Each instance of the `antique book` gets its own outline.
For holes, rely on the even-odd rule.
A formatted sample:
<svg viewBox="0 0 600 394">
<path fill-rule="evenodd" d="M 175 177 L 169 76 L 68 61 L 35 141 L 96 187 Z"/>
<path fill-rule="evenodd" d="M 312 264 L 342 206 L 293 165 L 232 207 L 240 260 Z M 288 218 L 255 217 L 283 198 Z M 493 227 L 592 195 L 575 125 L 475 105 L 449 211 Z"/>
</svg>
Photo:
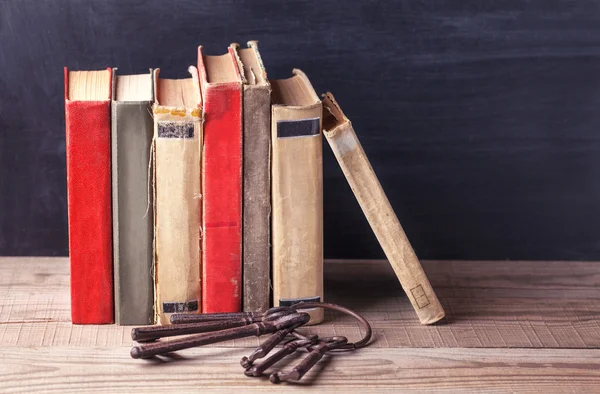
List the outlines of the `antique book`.
<svg viewBox="0 0 600 394">
<path fill-rule="evenodd" d="M 250 41 L 247 48 L 241 48 L 236 44 L 231 44 L 237 56 L 239 70 L 243 85 L 243 206 L 242 250 L 243 311 L 266 311 L 270 305 L 270 198 L 270 140 L 271 90 L 256 41 Z"/>
<path fill-rule="evenodd" d="M 443 318 L 445 313 L 390 203 L 377 178 L 349 120 L 345 116 L 331 93 L 326 93 L 323 97 L 324 114 L 323 119 L 323 132 L 345 176 L 393 269 L 417 314 L 421 324 L 432 324 Z"/>
<path fill-rule="evenodd" d="M 113 67 L 112 98 L 112 130 L 111 134 L 112 176 L 113 245 L 114 281 L 115 323 L 122 325 L 134 325 L 153 324 L 154 317 L 153 240 L 153 211 L 152 178 L 150 170 L 152 141 L 154 133 L 154 127 L 152 115 L 153 91 L 152 71 L 138 75 L 117 75 L 117 69 Z"/>
<path fill-rule="evenodd" d="M 295 69 L 291 78 L 280 80 L 271 80 L 272 94 L 272 114 L 271 121 L 272 143 L 272 245 L 273 302 L 275 306 L 283 306 L 302 301 L 323 301 L 323 293 L 322 158 L 322 144 L 321 129 L 322 105 L 309 80 L 302 71 Z M 323 309 L 307 310 L 311 315 L 311 324 L 316 324 L 323 320 Z"/>
<path fill-rule="evenodd" d="M 204 135 L 202 171 L 203 221 L 202 309 L 203 313 L 240 311 L 242 284 L 241 270 L 242 194 L 242 164 L 241 79 L 233 49 L 229 48 L 226 54 L 219 56 L 204 56 L 201 45 L 198 49 L 198 67 L 202 92 L 204 100 L 203 114 L 204 124 Z"/>
<path fill-rule="evenodd" d="M 112 228 L 111 225 L 111 167 L 110 143 L 111 109 L 111 68 L 100 71 L 69 71 L 65 67 L 65 110 L 69 245 L 71 292 L 71 315 L 73 324 L 97 324 L 112 323 L 114 310 L 113 297 Z"/>
<path fill-rule="evenodd" d="M 201 188 L 202 104 L 197 71 L 196 67 L 189 67 L 191 78 L 183 79 L 167 79 L 159 78 L 159 69 L 154 70 L 154 80 L 155 102 L 153 107 L 154 123 L 154 144 L 155 258 L 155 304 L 156 322 L 160 324 L 170 324 L 170 314 L 175 313 L 198 313 L 200 308 L 201 286 L 200 278 L 201 256 Z"/>
</svg>

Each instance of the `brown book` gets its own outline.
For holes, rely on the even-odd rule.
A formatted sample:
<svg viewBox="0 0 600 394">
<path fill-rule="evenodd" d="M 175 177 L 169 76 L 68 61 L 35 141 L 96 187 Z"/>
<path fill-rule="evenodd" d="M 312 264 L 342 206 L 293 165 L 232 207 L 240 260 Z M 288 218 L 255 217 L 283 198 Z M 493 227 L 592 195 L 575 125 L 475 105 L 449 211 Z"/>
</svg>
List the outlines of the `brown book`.
<svg viewBox="0 0 600 394">
<path fill-rule="evenodd" d="M 155 213 L 155 301 L 156 323 L 169 325 L 171 313 L 198 313 L 201 305 L 200 277 L 201 257 L 200 249 L 201 241 L 201 188 L 202 104 L 197 69 L 190 66 L 191 78 L 174 80 L 159 78 L 159 69 L 154 70 L 155 102 L 153 108 L 155 127 L 154 139 Z"/>
<path fill-rule="evenodd" d="M 322 143 L 321 128 L 322 104 L 307 77 L 302 71 L 295 69 L 291 78 L 280 80 L 271 80 L 272 94 L 272 113 L 271 124 L 273 149 L 272 170 L 272 242 L 273 264 L 273 297 L 275 306 L 284 306 L 303 301 L 323 301 L 323 289 L 322 162 Z M 305 311 L 311 315 L 311 325 L 323 321 L 323 309 L 318 308 Z"/>
<path fill-rule="evenodd" d="M 270 303 L 270 223 L 271 199 L 270 190 L 270 142 L 271 88 L 255 41 L 250 41 L 247 48 L 240 48 L 238 44 L 231 45 L 236 55 L 243 86 L 243 214 L 242 245 L 243 261 L 242 265 L 243 275 L 243 311 L 266 311 Z"/>
<path fill-rule="evenodd" d="M 324 114 L 323 119 L 323 132 L 334 153 L 343 172 L 377 238 L 422 324 L 432 324 L 443 318 L 445 314 L 443 309 L 401 225 L 383 190 L 355 133 L 351 123 L 344 115 L 331 93 L 326 93 L 323 97 Z"/>
</svg>

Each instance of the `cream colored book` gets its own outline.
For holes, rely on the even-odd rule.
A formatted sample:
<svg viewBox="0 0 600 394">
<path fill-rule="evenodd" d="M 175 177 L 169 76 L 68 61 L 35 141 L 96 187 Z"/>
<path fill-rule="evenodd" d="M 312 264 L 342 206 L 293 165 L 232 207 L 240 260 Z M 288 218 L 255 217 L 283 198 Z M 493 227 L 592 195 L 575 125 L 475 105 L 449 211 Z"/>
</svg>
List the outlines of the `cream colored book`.
<svg viewBox="0 0 600 394">
<path fill-rule="evenodd" d="M 326 93 L 323 97 L 324 114 L 323 119 L 323 132 L 334 153 L 337 160 L 367 219 L 418 316 L 421 324 L 431 324 L 437 322 L 446 315 L 391 205 L 377 178 L 349 120 L 345 116 L 331 93 Z"/>
<path fill-rule="evenodd" d="M 322 182 L 322 141 L 321 130 L 322 104 L 305 74 L 299 70 L 294 70 L 291 78 L 280 80 L 271 80 L 272 94 L 272 114 L 271 118 L 272 146 L 272 242 L 273 301 L 275 306 L 284 306 L 303 301 L 323 301 L 323 269 Z M 306 310 L 311 316 L 310 325 L 323 321 L 323 310 L 319 308 Z"/>
<path fill-rule="evenodd" d="M 159 79 L 159 70 L 154 70 L 154 80 L 156 96 L 153 108 L 154 127 L 155 224 L 155 301 L 156 323 L 169 325 L 171 313 L 198 313 L 201 303 L 200 273 L 201 263 L 201 172 L 202 130 L 201 97 L 197 69 L 190 66 L 191 79 Z"/>
</svg>

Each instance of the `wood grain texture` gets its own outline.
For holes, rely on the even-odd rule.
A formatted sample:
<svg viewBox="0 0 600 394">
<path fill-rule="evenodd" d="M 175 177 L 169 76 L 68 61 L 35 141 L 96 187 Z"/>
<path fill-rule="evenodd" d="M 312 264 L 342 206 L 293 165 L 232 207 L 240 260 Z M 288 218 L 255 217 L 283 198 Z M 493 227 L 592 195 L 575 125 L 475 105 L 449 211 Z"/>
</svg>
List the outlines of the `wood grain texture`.
<svg viewBox="0 0 600 394">
<path fill-rule="evenodd" d="M 422 327 L 389 265 L 386 261 L 339 261 L 325 262 L 325 296 L 328 301 L 345 305 L 363 314 L 373 324 L 374 336 L 373 348 L 417 347 L 422 348 L 600 348 L 600 263 L 572 262 L 506 262 L 424 261 L 423 266 L 447 313 L 447 324 Z M 114 326 L 74 326 L 70 323 L 68 281 L 68 262 L 66 258 L 0 258 L 0 347 L 35 347 L 58 346 L 91 347 L 127 347 L 131 345 L 130 328 Z M 334 313 L 326 313 L 326 324 L 305 329 L 320 335 L 344 335 L 357 339 L 362 333 L 353 319 Z M 250 347 L 259 345 L 257 337 L 221 343 L 218 347 Z"/>
<path fill-rule="evenodd" d="M 600 9 L 596 0 L 412 1 L 349 0 L 341 3 L 315 0 L 285 1 L 181 0 L 171 12 L 165 12 L 164 0 L 45 1 L 0 1 L 0 70 L 0 194 L 0 254 L 31 255 L 67 255 L 65 155 L 61 70 L 65 64 L 73 69 L 98 69 L 115 65 L 124 73 L 142 73 L 150 67 L 161 67 L 166 78 L 185 77 L 185 67 L 196 62 L 196 46 L 203 43 L 208 53 L 221 53 L 233 41 L 260 40 L 261 55 L 272 79 L 286 77 L 294 66 L 306 71 L 318 92 L 332 90 L 350 118 L 368 156 L 412 244 L 421 259 L 537 259 L 600 260 L 600 214 L 598 174 L 600 170 L 600 78 Z M 384 256 L 328 147 L 324 151 L 324 203 L 325 257 L 372 258 Z"/>
<path fill-rule="evenodd" d="M 258 339 L 233 341 L 213 347 L 189 349 L 150 360 L 134 360 L 129 357 L 129 328 L 112 325 L 73 326 L 69 321 L 68 262 L 67 258 L 0 258 L 0 391 L 4 393 L 57 392 L 164 392 L 166 387 L 175 387 L 178 392 L 288 392 L 413 392 L 592 392 L 600 386 L 599 294 L 600 276 L 599 263 L 557 262 L 506 262 L 424 261 L 423 266 L 447 311 L 448 325 L 420 326 L 387 261 L 329 261 L 324 265 L 328 301 L 342 303 L 364 314 L 373 324 L 375 342 L 367 349 L 327 356 L 298 384 L 274 386 L 266 380 L 245 377 L 239 364 L 240 358 L 252 351 L 246 347 L 257 345 Z M 361 334 L 354 322 L 342 316 L 326 314 L 326 323 L 309 329 L 321 335 L 346 335 L 352 338 Z M 279 368 L 288 369 L 301 355 L 283 361 Z M 551 347 L 564 349 L 530 349 L 536 347 Z M 505 347 L 523 347 L 527 349 L 509 349 Z"/>
<path fill-rule="evenodd" d="M 119 347 L 89 348 L 55 347 L 51 348 L 0 348 L 0 390 L 4 393 L 57 392 L 164 392 L 169 385 L 179 392 L 232 392 L 237 389 L 245 392 L 317 392 L 322 393 L 345 392 L 389 392 L 425 390 L 429 392 L 558 392 L 593 392 L 600 384 L 600 350 L 538 349 L 534 350 L 518 349 L 365 349 L 355 352 L 327 356 L 297 384 L 283 384 L 275 387 L 265 378 L 247 378 L 239 364 L 240 357 L 248 354 L 248 349 L 197 348 L 150 360 L 132 360 L 127 350 Z M 282 362 L 281 368 L 290 368 L 291 361 L 300 359 L 296 357 Z"/>
</svg>

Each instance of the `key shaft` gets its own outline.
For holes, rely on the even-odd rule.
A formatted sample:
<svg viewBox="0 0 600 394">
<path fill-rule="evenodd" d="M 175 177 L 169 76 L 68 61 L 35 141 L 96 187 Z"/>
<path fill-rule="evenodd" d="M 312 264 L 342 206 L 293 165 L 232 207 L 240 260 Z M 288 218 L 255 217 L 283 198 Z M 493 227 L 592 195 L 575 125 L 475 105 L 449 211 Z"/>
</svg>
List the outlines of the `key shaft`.
<svg viewBox="0 0 600 394">
<path fill-rule="evenodd" d="M 134 341 L 142 342 L 151 341 L 165 337 L 184 335 L 218 331 L 230 328 L 233 328 L 253 323 L 254 321 L 250 318 L 240 318 L 236 319 L 221 320 L 198 323 L 186 323 L 167 326 L 150 326 L 133 328 L 131 332 L 131 336 Z"/>
<path fill-rule="evenodd" d="M 271 374 L 269 380 L 273 383 L 279 383 L 282 381 L 298 381 L 329 351 L 341 347 L 347 343 L 347 338 L 339 336 L 341 337 L 333 337 L 326 341 L 322 341 L 310 351 L 310 353 L 295 366 L 291 371 L 285 372 L 278 372 Z"/>
<path fill-rule="evenodd" d="M 254 319 L 253 322 L 260 321 L 263 315 L 262 313 L 252 312 L 234 312 L 230 313 L 218 313 L 196 314 L 172 314 L 169 321 L 173 324 L 198 323 L 215 321 L 228 320 L 244 318 Z"/>
<path fill-rule="evenodd" d="M 298 348 L 308 346 L 315 343 L 313 340 L 294 340 L 289 342 L 285 345 L 278 351 L 264 360 L 260 364 L 252 366 L 245 371 L 245 375 L 251 377 L 257 377 L 262 376 L 265 371 L 272 366 L 287 356 L 295 352 Z"/>
<path fill-rule="evenodd" d="M 278 344 L 288 335 L 293 331 L 293 328 L 289 328 L 284 330 L 279 331 L 273 334 L 266 340 L 249 356 L 241 359 L 240 363 L 244 368 L 248 368 L 252 365 L 254 361 L 265 356 Z"/>
<path fill-rule="evenodd" d="M 131 349 L 130 354 L 132 358 L 149 358 L 157 355 L 199 346 L 252 336 L 259 336 L 268 333 L 272 333 L 290 327 L 297 327 L 306 323 L 310 320 L 310 316 L 305 313 L 295 313 L 273 321 L 260 322 L 233 328 L 223 330 L 192 335 L 184 338 L 176 339 L 166 342 L 157 342 L 135 346 Z"/>
</svg>

